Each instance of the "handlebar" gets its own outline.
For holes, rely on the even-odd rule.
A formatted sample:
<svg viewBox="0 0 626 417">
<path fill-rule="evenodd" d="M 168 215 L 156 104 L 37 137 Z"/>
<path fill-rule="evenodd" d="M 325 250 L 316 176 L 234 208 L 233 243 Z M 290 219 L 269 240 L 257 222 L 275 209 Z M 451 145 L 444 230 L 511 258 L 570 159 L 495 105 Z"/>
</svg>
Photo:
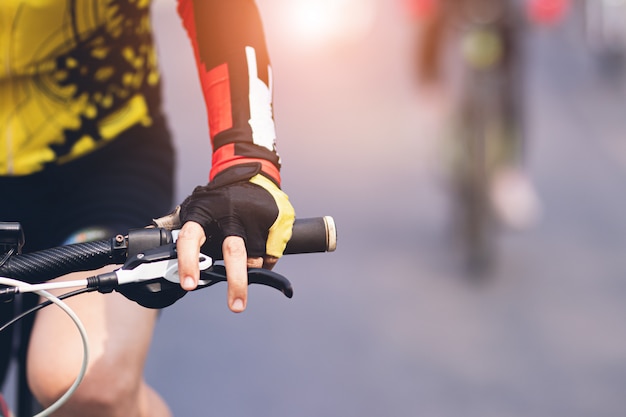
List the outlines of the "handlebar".
<svg viewBox="0 0 626 417">
<path fill-rule="evenodd" d="M 330 216 L 296 219 L 293 228 L 293 234 L 286 247 L 285 254 L 299 254 L 310 253 L 331 252 L 335 251 L 337 243 L 337 232 L 334 219 Z"/>
<path fill-rule="evenodd" d="M 0 267 L 0 276 L 12 278 L 32 284 L 47 281 L 74 272 L 95 270 L 108 265 L 136 263 L 138 257 L 145 259 L 146 254 L 163 259 L 171 259 L 176 257 L 174 241 L 178 233 L 162 228 L 150 227 L 130 230 L 126 236 L 118 235 L 111 239 L 61 246 L 30 253 L 10 256 Z M 294 223 L 292 236 L 285 249 L 285 254 L 296 254 L 330 252 L 336 250 L 337 234 L 334 219 L 329 216 L 298 219 Z M 127 284 L 125 291 L 119 290 L 127 297 L 147 307 L 160 308 L 172 303 L 186 293 L 178 285 L 162 279 L 156 290 L 154 284 L 150 289 L 144 282 Z M 280 290 L 290 298 L 292 291 L 289 281 L 280 275 L 267 270 L 251 269 L 249 273 L 249 282 L 265 284 Z M 223 237 L 218 228 L 207 230 L 207 242 L 202 248 L 201 252 L 215 260 L 222 260 L 221 244 Z M 201 274 L 201 288 L 226 280 L 225 271 L 218 264 Z M 155 293 L 176 293 L 165 301 L 151 296 Z M 99 289 L 99 291 L 108 292 L 113 288 Z M 152 297 L 155 301 L 146 299 Z"/>
</svg>

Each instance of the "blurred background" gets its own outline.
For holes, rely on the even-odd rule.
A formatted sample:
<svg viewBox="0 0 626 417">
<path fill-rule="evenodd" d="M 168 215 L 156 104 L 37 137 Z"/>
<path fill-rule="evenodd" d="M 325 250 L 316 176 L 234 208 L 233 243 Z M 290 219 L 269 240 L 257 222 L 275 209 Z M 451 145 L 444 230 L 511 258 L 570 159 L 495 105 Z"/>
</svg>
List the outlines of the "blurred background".
<svg viewBox="0 0 626 417">
<path fill-rule="evenodd" d="M 335 253 L 286 256 L 275 269 L 293 282 L 295 294 L 291 301 L 270 288 L 251 286 L 248 311 L 238 316 L 227 311 L 225 285 L 191 294 L 162 313 L 147 366 L 147 379 L 164 395 L 176 416 L 332 416 L 535 417 L 620 416 L 626 411 L 626 192 L 626 80 L 614 64 L 603 65 L 587 41 L 585 2 L 573 1 L 559 23 L 527 26 L 521 35 L 527 56 L 520 70 L 525 74 L 526 168 L 540 202 L 540 220 L 523 230 L 498 229 L 495 261 L 488 279 L 476 286 L 463 271 L 450 230 L 451 199 L 441 152 L 441 138 L 451 100 L 445 89 L 425 88 L 417 82 L 415 70 L 416 22 L 402 0 L 258 0 L 273 64 L 275 84 L 274 98 L 279 150 L 283 160 L 283 185 L 300 217 L 333 215 L 340 235 Z M 152 10 L 165 82 L 166 107 L 178 147 L 178 200 L 206 181 L 211 161 L 206 117 L 190 45 L 171 0 L 156 0 Z"/>
</svg>

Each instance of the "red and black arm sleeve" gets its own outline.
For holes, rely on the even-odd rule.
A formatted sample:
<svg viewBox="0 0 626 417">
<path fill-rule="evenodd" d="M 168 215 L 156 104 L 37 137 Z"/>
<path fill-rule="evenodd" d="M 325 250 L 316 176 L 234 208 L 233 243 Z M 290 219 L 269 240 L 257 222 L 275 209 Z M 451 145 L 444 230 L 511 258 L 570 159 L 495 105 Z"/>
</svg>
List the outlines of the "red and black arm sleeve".
<svg viewBox="0 0 626 417">
<path fill-rule="evenodd" d="M 272 73 L 259 12 L 253 0 L 178 0 L 178 12 L 192 42 L 208 114 L 209 128 L 213 152 L 210 180 L 225 169 L 244 163 L 257 162 L 261 164 L 262 172 L 280 185 L 280 161 L 275 144 L 276 139 L 272 105 Z"/>
</svg>

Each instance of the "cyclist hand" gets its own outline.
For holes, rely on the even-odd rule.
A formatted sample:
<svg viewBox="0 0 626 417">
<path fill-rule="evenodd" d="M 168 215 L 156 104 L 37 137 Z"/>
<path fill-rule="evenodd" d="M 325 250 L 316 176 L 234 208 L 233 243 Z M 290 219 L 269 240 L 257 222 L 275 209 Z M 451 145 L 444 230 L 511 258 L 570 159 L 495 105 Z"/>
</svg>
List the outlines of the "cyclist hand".
<svg viewBox="0 0 626 417">
<path fill-rule="evenodd" d="M 245 309 L 247 301 L 247 267 L 262 267 L 271 269 L 282 255 L 287 243 L 290 238 L 295 215 L 287 196 L 275 183 L 260 173 L 260 164 L 253 163 L 236 166 L 228 169 L 217 175 L 208 185 L 196 187 L 192 194 L 182 203 L 180 215 L 183 223 L 177 242 L 179 269 L 182 287 L 186 290 L 193 290 L 197 285 L 199 278 L 198 258 L 200 250 L 206 239 L 206 230 L 215 222 L 225 237 L 222 247 L 228 283 L 228 306 L 234 312 L 240 312 Z"/>
</svg>

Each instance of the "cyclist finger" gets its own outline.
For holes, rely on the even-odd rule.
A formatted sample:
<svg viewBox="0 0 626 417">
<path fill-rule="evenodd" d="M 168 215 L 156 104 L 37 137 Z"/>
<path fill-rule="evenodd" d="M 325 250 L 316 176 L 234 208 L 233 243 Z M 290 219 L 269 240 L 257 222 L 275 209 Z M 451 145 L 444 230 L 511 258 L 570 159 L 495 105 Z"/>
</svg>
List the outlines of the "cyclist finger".
<svg viewBox="0 0 626 417">
<path fill-rule="evenodd" d="M 231 310 L 236 313 L 244 311 L 246 307 L 247 299 L 248 280 L 247 267 L 248 258 L 245 243 L 243 238 L 239 236 L 229 236 L 224 239 L 222 249 L 228 284 L 228 305 Z"/>
<path fill-rule="evenodd" d="M 190 291 L 196 288 L 198 283 L 200 273 L 198 260 L 200 252 L 200 248 L 207 238 L 201 225 L 193 221 L 187 221 L 181 229 L 176 243 L 178 255 L 178 264 L 181 287 L 186 290 Z"/>
<path fill-rule="evenodd" d="M 264 259 L 260 257 L 248 257 L 247 260 L 247 267 L 250 268 L 262 268 L 264 265 Z"/>
<path fill-rule="evenodd" d="M 264 257 L 262 267 L 269 270 L 273 269 L 273 268 L 277 263 L 279 259 L 278 257 L 268 255 Z"/>
</svg>

